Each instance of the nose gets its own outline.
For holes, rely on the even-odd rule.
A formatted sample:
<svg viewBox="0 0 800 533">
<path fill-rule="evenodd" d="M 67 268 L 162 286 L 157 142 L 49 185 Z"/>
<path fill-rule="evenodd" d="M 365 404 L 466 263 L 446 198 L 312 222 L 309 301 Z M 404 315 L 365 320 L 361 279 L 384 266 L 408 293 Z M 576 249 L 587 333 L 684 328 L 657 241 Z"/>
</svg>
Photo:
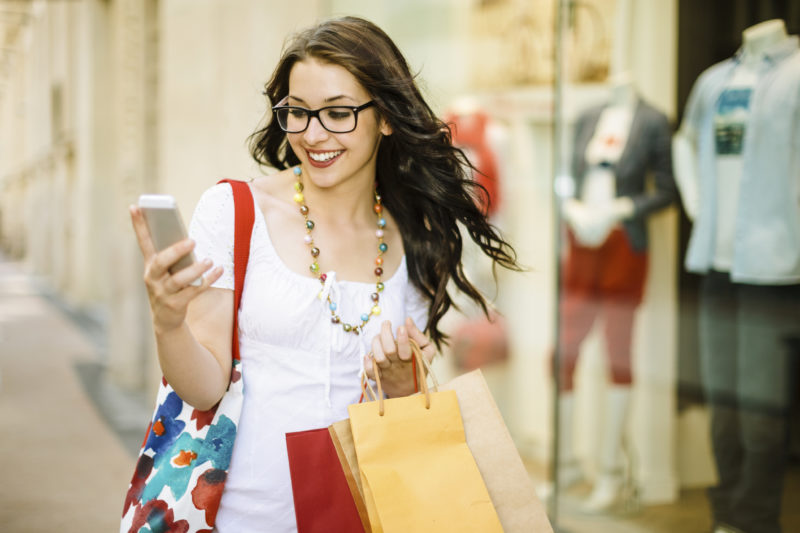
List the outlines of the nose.
<svg viewBox="0 0 800 533">
<path fill-rule="evenodd" d="M 307 129 L 303 133 L 304 140 L 311 145 L 326 139 L 328 136 L 328 132 L 321 124 L 318 117 L 312 117 L 309 122 Z"/>
</svg>

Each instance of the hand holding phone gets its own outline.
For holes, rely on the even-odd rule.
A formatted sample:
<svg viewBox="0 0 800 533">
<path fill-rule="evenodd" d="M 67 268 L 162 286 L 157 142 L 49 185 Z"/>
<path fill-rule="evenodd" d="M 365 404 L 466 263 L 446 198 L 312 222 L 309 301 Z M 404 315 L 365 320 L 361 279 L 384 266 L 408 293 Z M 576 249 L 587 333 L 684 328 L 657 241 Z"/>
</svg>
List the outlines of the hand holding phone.
<svg viewBox="0 0 800 533">
<path fill-rule="evenodd" d="M 138 204 L 146 222 L 154 247 L 158 252 L 178 242 L 187 238 L 187 233 L 174 198 L 170 195 L 158 194 L 144 194 L 139 197 Z M 171 275 L 190 266 L 196 261 L 193 252 L 189 252 L 168 268 Z M 202 282 L 202 277 L 199 277 L 190 284 L 198 287 Z"/>
</svg>

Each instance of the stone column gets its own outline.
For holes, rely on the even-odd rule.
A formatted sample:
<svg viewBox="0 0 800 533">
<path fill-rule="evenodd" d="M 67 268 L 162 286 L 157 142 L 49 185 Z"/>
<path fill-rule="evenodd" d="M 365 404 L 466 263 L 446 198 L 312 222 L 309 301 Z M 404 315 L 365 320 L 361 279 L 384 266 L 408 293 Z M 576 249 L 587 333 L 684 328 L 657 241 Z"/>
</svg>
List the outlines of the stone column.
<svg viewBox="0 0 800 533">
<path fill-rule="evenodd" d="M 110 27 L 111 59 L 108 77 L 114 92 L 109 114 L 113 125 L 111 149 L 114 156 L 108 178 L 96 192 L 107 194 L 104 217 L 110 227 L 104 249 L 114 252 L 105 254 L 105 266 L 110 274 L 109 369 L 112 380 L 129 390 L 144 387 L 150 339 L 148 311 L 142 280 L 142 261 L 130 223 L 127 206 L 135 202 L 139 194 L 152 187 L 155 180 L 156 139 L 155 110 L 157 98 L 155 79 L 158 66 L 156 0 L 117 0 L 111 4 L 109 15 Z"/>
</svg>

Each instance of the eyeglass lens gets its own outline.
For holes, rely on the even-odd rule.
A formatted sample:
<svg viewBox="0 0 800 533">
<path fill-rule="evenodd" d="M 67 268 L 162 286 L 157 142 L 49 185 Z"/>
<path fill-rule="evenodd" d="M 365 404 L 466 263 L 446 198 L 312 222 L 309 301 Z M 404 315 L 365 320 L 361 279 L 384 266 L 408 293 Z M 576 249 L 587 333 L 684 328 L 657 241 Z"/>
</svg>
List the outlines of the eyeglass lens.
<svg viewBox="0 0 800 533">
<path fill-rule="evenodd" d="M 320 109 L 317 116 L 323 127 L 329 131 L 336 133 L 345 133 L 354 130 L 356 125 L 356 114 L 353 109 L 346 107 L 328 107 Z M 292 133 L 300 132 L 306 129 L 310 120 L 310 114 L 308 110 L 296 107 L 281 108 L 276 110 L 276 116 L 280 126 L 284 131 Z"/>
</svg>

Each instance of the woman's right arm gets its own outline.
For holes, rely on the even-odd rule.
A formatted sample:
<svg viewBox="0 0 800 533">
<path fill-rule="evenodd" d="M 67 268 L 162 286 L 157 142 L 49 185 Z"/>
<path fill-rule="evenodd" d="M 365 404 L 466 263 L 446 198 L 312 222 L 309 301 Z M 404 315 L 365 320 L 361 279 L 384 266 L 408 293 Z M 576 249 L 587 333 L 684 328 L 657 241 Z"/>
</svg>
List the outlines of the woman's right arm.
<svg viewBox="0 0 800 533">
<path fill-rule="evenodd" d="M 133 205 L 130 210 L 135 233 L 145 262 L 144 280 L 148 293 L 160 365 L 163 375 L 182 400 L 200 410 L 210 409 L 221 399 L 229 383 L 232 361 L 231 344 L 233 304 L 233 290 L 209 288 L 223 273 L 222 267 L 213 268 L 210 261 L 201 261 L 174 274 L 169 273 L 168 268 L 193 249 L 194 243 L 188 238 L 157 253 L 141 211 Z M 202 275 L 202 285 L 192 286 L 191 282 Z"/>
</svg>

